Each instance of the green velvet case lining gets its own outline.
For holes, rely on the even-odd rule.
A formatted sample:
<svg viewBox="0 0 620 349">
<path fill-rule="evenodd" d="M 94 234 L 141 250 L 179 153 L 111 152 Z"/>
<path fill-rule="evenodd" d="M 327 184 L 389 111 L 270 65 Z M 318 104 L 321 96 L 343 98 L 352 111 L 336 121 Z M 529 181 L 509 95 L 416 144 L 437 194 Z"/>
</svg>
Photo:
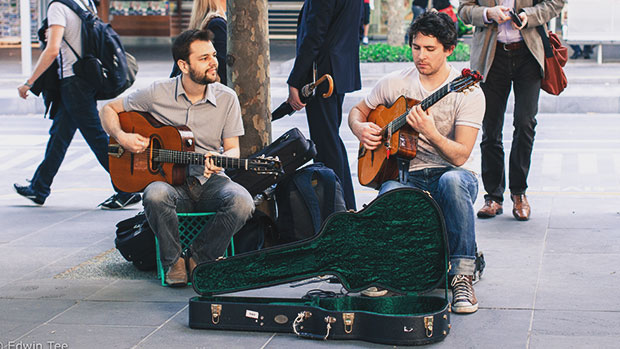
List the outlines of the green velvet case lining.
<svg viewBox="0 0 620 349">
<path fill-rule="evenodd" d="M 326 274 L 336 275 L 348 291 L 356 292 L 373 285 L 386 288 L 399 293 L 414 294 L 434 289 L 440 282 L 445 281 L 447 266 L 447 247 L 445 226 L 438 206 L 426 192 L 411 188 L 401 188 L 387 193 L 375 199 L 362 210 L 356 213 L 343 212 L 331 215 L 323 224 L 320 234 L 313 238 L 294 243 L 240 255 L 199 265 L 194 272 L 193 287 L 200 295 L 211 295 L 265 287 Z"/>
<path fill-rule="evenodd" d="M 376 298 L 366 297 L 342 297 L 324 298 L 314 297 L 308 300 L 288 298 L 233 297 L 224 297 L 217 296 L 213 297 L 198 297 L 198 300 L 212 304 L 262 304 L 278 306 L 306 306 L 320 308 L 327 311 L 350 312 L 364 312 L 378 315 L 401 316 L 413 316 L 429 314 L 439 312 L 448 305 L 447 301 L 441 297 L 409 296 L 377 297 Z"/>
</svg>

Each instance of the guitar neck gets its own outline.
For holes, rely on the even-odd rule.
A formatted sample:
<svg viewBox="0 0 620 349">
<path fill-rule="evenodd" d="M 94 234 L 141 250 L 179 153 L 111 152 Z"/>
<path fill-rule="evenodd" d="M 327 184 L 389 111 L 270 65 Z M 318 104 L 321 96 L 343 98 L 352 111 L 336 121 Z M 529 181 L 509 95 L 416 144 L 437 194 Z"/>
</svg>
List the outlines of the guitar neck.
<svg viewBox="0 0 620 349">
<path fill-rule="evenodd" d="M 444 97 L 450 92 L 449 88 L 449 84 L 442 86 L 441 88 L 419 103 L 423 111 L 425 111 Z M 386 130 L 391 130 L 391 134 L 396 131 L 406 124 L 406 115 L 410 112 L 410 108 L 407 108 L 406 112 L 396 118 L 385 127 Z"/>
<path fill-rule="evenodd" d="M 201 165 L 205 165 L 205 158 L 204 154 L 192 152 L 187 152 L 162 149 L 156 149 L 154 156 L 154 160 L 158 162 L 181 164 L 190 165 L 190 164 Z M 249 160 L 229 157 L 212 155 L 211 158 L 216 166 L 228 169 L 248 169 L 249 165 Z"/>
</svg>

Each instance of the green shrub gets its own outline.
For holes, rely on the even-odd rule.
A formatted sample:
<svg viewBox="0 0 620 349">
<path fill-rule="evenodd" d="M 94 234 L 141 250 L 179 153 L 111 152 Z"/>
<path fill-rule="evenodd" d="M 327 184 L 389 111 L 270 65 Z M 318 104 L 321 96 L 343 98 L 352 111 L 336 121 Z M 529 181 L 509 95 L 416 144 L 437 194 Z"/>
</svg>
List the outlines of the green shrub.
<svg viewBox="0 0 620 349">
<path fill-rule="evenodd" d="M 378 43 L 364 46 L 363 44 L 359 49 L 360 62 L 410 62 L 413 60 L 410 46 L 393 46 L 383 43 Z M 458 42 L 457 46 L 454 51 L 453 54 L 448 57 L 448 61 L 469 61 L 470 50 L 468 45 L 461 42 Z"/>
</svg>

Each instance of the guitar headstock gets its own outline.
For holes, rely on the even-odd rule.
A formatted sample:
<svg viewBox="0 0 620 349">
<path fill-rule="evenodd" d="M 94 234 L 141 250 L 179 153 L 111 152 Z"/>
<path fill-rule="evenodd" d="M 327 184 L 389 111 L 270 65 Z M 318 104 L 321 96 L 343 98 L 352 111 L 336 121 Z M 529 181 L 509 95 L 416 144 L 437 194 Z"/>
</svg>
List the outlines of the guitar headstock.
<svg viewBox="0 0 620 349">
<path fill-rule="evenodd" d="M 483 76 L 479 72 L 465 68 L 462 71 L 462 75 L 449 83 L 449 91 L 454 92 L 464 92 L 477 83 L 483 80 Z"/>
<path fill-rule="evenodd" d="M 265 155 L 261 155 L 261 156 L 254 158 L 249 159 L 248 169 L 262 175 L 265 174 L 274 174 L 277 176 L 284 174 L 281 163 L 278 157 L 265 157 Z"/>
</svg>

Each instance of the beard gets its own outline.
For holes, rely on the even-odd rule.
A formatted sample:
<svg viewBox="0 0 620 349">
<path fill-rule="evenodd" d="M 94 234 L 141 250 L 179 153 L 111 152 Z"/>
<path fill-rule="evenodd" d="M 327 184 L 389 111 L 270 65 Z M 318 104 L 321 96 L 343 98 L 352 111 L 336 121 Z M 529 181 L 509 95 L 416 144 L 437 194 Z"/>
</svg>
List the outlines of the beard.
<svg viewBox="0 0 620 349">
<path fill-rule="evenodd" d="M 205 71 L 206 72 L 201 72 L 193 69 L 191 65 L 189 67 L 189 76 L 192 81 L 197 84 L 203 85 L 207 85 L 209 84 L 217 81 L 217 75 L 213 78 L 209 77 L 208 73 Z"/>
</svg>

